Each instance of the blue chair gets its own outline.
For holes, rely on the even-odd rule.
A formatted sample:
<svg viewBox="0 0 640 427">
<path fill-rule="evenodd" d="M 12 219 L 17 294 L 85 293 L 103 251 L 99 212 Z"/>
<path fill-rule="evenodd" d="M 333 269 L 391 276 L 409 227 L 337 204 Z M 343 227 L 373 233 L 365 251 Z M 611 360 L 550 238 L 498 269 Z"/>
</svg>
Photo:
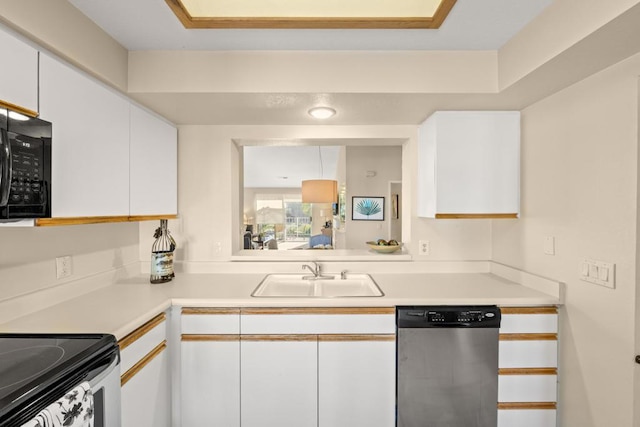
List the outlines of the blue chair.
<svg viewBox="0 0 640 427">
<path fill-rule="evenodd" d="M 312 248 L 317 247 L 315 246 L 321 245 L 325 246 L 327 245 L 331 245 L 331 238 L 322 234 L 318 234 L 320 235 L 315 235 L 310 237 L 309 243 L 309 247 Z"/>
</svg>

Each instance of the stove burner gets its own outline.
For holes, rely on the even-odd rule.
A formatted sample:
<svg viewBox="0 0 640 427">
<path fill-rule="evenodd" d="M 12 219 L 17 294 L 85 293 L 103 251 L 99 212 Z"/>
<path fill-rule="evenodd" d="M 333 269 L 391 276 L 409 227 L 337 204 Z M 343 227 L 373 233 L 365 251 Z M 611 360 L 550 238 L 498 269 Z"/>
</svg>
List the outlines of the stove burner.
<svg viewBox="0 0 640 427">
<path fill-rule="evenodd" d="M 62 347 L 56 346 L 33 346 L 2 353 L 0 353 L 0 390 L 1 390 L 24 383 L 46 371 L 56 364 L 63 358 L 65 351 Z"/>
</svg>

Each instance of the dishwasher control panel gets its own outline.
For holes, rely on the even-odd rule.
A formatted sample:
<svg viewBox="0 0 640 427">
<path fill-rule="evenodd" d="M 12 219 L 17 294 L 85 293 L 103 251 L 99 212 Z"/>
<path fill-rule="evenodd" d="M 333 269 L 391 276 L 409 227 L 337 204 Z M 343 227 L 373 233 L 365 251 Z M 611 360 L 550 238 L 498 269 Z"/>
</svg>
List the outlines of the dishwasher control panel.
<svg viewBox="0 0 640 427">
<path fill-rule="evenodd" d="M 457 327 L 492 328 L 499 327 L 501 318 L 500 309 L 496 306 L 399 306 L 396 311 L 397 325 L 400 328 L 419 328 L 442 327 Z"/>
</svg>

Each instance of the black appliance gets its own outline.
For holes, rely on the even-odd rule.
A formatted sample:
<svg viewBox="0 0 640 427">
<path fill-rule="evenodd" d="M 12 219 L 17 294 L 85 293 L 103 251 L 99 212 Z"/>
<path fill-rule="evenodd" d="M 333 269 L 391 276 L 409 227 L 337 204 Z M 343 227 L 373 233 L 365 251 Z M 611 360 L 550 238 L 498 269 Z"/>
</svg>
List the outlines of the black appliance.
<svg viewBox="0 0 640 427">
<path fill-rule="evenodd" d="M 501 320 L 501 310 L 495 306 L 406 306 L 397 308 L 397 427 L 497 427 L 499 329 Z"/>
<path fill-rule="evenodd" d="M 0 221 L 51 217 L 51 152 L 52 124 L 43 120 L 26 116 L 6 109 L 0 109 Z"/>
<path fill-rule="evenodd" d="M 0 427 L 12 427 L 19 426 L 31 420 L 42 410 L 79 384 L 85 381 L 93 382 L 102 381 L 101 377 L 113 371 L 117 377 L 117 384 L 119 394 L 119 350 L 114 336 L 105 334 L 0 334 Z M 104 401 L 99 394 L 105 392 L 96 388 L 94 392 L 94 419 L 103 419 Z M 97 421 L 96 426 L 107 425 Z"/>
</svg>

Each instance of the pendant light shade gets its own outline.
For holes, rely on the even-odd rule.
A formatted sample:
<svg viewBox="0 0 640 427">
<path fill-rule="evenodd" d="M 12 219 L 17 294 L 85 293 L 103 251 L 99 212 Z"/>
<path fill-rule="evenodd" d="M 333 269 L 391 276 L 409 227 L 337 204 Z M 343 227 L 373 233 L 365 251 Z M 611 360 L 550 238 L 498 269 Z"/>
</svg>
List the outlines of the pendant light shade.
<svg viewBox="0 0 640 427">
<path fill-rule="evenodd" d="M 337 181 L 321 179 L 322 180 L 306 180 L 302 181 L 302 203 L 337 203 Z"/>
</svg>

